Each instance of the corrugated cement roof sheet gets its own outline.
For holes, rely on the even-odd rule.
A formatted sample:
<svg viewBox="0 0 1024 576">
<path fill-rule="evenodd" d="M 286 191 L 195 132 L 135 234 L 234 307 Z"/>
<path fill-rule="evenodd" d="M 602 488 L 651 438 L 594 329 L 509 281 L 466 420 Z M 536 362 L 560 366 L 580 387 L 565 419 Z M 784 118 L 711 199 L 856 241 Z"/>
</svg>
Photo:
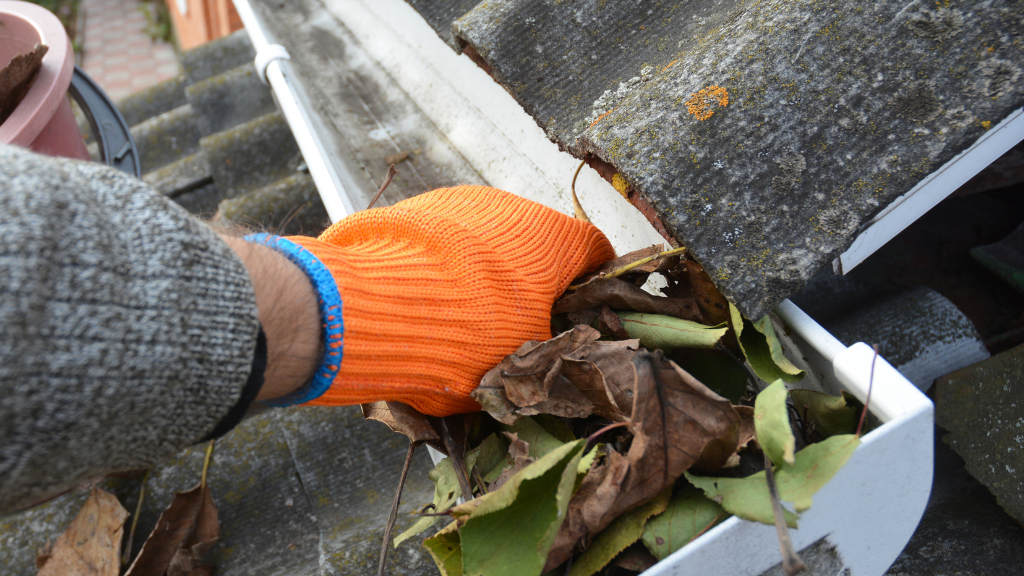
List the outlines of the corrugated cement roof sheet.
<svg viewBox="0 0 1024 576">
<path fill-rule="evenodd" d="M 876 213 L 979 138 L 981 134 L 1024 104 L 1024 6 L 1020 1 L 954 2 L 826 2 L 818 0 L 565 1 L 503 0 L 480 2 L 449 22 L 466 3 L 409 0 L 441 36 L 476 58 L 517 100 L 559 146 L 589 160 L 640 206 L 651 205 L 665 227 L 703 264 L 723 292 L 749 317 L 759 317 L 804 286 L 810 277 L 849 246 L 858 232 Z"/>
</svg>

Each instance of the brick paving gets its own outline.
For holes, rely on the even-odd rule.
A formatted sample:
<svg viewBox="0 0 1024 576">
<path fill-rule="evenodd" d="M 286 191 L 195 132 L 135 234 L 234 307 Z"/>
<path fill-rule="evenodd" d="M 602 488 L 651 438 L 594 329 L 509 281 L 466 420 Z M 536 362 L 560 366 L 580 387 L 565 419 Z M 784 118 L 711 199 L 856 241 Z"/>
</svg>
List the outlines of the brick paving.
<svg viewBox="0 0 1024 576">
<path fill-rule="evenodd" d="M 82 0 L 81 7 L 85 14 L 84 19 L 82 68 L 101 86 L 114 101 L 179 74 L 180 68 L 176 53 L 171 45 L 161 42 L 154 42 L 145 34 L 146 20 L 139 8 L 140 0 Z"/>
</svg>

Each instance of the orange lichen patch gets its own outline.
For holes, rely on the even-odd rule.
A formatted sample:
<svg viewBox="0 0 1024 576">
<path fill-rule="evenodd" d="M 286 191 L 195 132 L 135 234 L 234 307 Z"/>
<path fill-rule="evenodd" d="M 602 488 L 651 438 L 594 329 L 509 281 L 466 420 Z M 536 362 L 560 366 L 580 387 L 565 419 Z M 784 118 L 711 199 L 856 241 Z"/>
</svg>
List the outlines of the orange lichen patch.
<svg viewBox="0 0 1024 576">
<path fill-rule="evenodd" d="M 698 120 L 703 121 L 711 117 L 719 107 L 727 106 L 729 102 L 728 92 L 723 88 L 716 85 L 712 85 L 697 92 L 691 95 L 690 99 L 686 103 L 688 113 L 695 116 Z"/>
</svg>

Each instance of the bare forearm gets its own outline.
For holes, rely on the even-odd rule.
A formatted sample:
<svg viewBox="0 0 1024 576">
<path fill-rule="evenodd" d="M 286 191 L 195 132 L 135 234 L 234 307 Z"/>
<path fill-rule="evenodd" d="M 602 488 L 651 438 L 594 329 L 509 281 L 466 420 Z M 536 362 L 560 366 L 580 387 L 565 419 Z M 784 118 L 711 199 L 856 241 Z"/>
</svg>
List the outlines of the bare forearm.
<svg viewBox="0 0 1024 576">
<path fill-rule="evenodd" d="M 322 355 L 321 322 L 317 304 L 317 297 L 306 275 L 285 257 L 272 249 L 237 238 L 221 235 L 225 241 L 239 257 L 249 273 L 255 293 L 259 319 L 267 339 L 267 365 L 262 388 L 256 401 L 280 398 L 300 388 L 311 380 Z"/>
</svg>

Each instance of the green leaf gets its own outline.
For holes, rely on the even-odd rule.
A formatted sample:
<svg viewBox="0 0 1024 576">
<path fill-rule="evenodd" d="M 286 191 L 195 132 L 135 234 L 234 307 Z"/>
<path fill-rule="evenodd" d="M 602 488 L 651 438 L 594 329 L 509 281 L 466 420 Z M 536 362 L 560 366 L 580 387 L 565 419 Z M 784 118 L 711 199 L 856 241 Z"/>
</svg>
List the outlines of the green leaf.
<svg viewBox="0 0 1024 576">
<path fill-rule="evenodd" d="M 709 351 L 697 354 L 687 362 L 683 368 L 711 390 L 737 404 L 746 391 L 748 373 L 742 366 L 727 356 Z"/>
<path fill-rule="evenodd" d="M 809 390 L 792 390 L 790 394 L 799 413 L 803 414 L 806 407 L 808 419 L 815 424 L 815 429 L 821 437 L 825 438 L 839 434 L 850 434 L 855 432 L 860 410 L 864 406 L 844 390 L 841 396 L 833 396 L 820 392 Z"/>
<path fill-rule="evenodd" d="M 460 485 L 450 458 L 444 458 L 428 474 L 428 478 L 435 483 L 435 491 L 433 501 L 433 512 L 441 512 L 450 509 L 462 494 Z M 393 539 L 395 547 L 412 537 L 417 535 L 435 524 L 441 518 L 437 516 L 425 516 L 420 518 L 408 529 Z"/>
<path fill-rule="evenodd" d="M 569 427 L 562 418 L 548 414 L 539 414 L 532 417 L 543 429 L 560 441 L 564 443 L 571 442 L 577 439 L 574 435 Z"/>
<path fill-rule="evenodd" d="M 616 311 L 622 322 L 623 327 L 631 337 L 639 339 L 641 344 L 650 348 L 672 349 L 677 348 L 714 348 L 716 344 L 728 330 L 724 325 L 714 327 L 672 317 L 661 315 Z"/>
<path fill-rule="evenodd" d="M 774 473 L 781 501 L 792 502 L 796 511 L 801 512 L 812 505 L 812 496 L 838 472 L 861 443 L 857 435 L 838 435 L 808 446 L 796 454 L 794 466 L 780 466 Z M 700 477 L 685 473 L 686 478 L 713 500 L 721 504 L 725 510 L 742 518 L 767 524 L 775 524 L 764 471 L 745 478 L 726 478 Z M 792 529 L 797 527 L 797 515 L 785 510 L 786 522 Z"/>
<path fill-rule="evenodd" d="M 777 380 L 758 394 L 755 400 L 754 423 L 757 439 L 763 450 L 775 465 L 794 464 L 795 440 L 790 424 L 786 400 L 788 392 L 783 380 Z"/>
<path fill-rule="evenodd" d="M 502 428 L 512 432 L 516 433 L 519 439 L 527 443 L 529 447 L 529 456 L 533 458 L 540 458 L 565 444 L 550 433 L 535 420 L 531 417 L 521 417 L 515 423 L 510 426 L 503 425 Z"/>
<path fill-rule="evenodd" d="M 564 520 L 575 483 L 578 467 L 586 441 L 582 439 L 558 447 L 517 473 L 498 489 L 452 510 L 453 517 L 466 520 L 459 530 L 461 540 L 463 569 L 466 576 L 517 576 L 541 573 L 556 535 Z"/>
<path fill-rule="evenodd" d="M 567 576 L 591 576 L 603 568 L 620 553 L 633 543 L 640 539 L 644 531 L 645 524 L 650 517 L 662 513 L 668 505 L 671 495 L 671 485 L 658 496 L 635 509 L 622 515 L 605 528 L 577 559 L 572 564 Z"/>
<path fill-rule="evenodd" d="M 685 486 L 674 495 L 665 512 L 649 520 L 644 528 L 642 537 L 644 545 L 659 561 L 681 548 L 729 516 L 725 509 L 705 496 L 701 490 L 691 486 Z"/>
<path fill-rule="evenodd" d="M 730 313 L 733 327 L 746 360 L 757 375 L 766 382 L 773 382 L 780 379 L 786 382 L 796 382 L 802 379 L 806 373 L 791 363 L 783 354 L 780 340 L 776 336 L 770 318 L 766 315 L 755 323 L 743 318 L 737 308 L 730 303 Z"/>
<path fill-rule="evenodd" d="M 433 536 L 425 540 L 423 544 L 433 558 L 442 576 L 462 576 L 463 572 L 462 565 L 462 555 L 460 535 L 457 530 L 458 522 L 452 522 Z"/>
<path fill-rule="evenodd" d="M 471 472 L 475 465 L 482 477 L 487 475 L 497 467 L 502 466 L 505 462 L 505 456 L 508 450 L 508 443 L 495 434 L 492 434 L 482 441 L 479 446 L 467 452 L 465 460 L 467 470 Z"/>
</svg>

